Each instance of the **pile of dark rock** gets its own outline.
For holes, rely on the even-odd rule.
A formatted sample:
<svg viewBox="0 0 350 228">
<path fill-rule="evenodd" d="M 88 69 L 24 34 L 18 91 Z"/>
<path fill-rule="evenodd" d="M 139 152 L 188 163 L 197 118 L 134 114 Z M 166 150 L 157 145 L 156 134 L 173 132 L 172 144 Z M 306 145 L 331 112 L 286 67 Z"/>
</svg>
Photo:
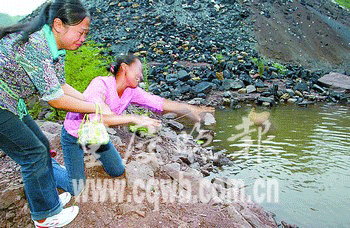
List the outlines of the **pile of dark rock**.
<svg viewBox="0 0 350 228">
<path fill-rule="evenodd" d="M 250 12 L 243 5 L 236 1 L 229 1 L 219 2 L 212 0 L 206 0 L 202 1 L 194 0 L 155 0 L 115 1 L 111 0 L 95 1 L 85 0 L 93 19 L 91 26 L 91 38 L 99 43 L 105 44 L 112 51 L 107 54 L 117 54 L 129 52 L 139 53 L 147 57 L 147 60 L 160 62 L 169 65 L 178 60 L 194 62 L 201 62 L 212 63 L 216 61 L 216 54 L 221 54 L 224 58 L 230 55 L 237 50 L 242 51 L 253 52 L 254 40 L 250 34 L 251 28 L 251 23 L 249 19 Z"/>
<path fill-rule="evenodd" d="M 174 66 L 174 71 L 170 73 L 165 73 L 159 65 L 151 69 L 149 76 L 150 85 L 149 90 L 153 93 L 163 97 L 172 99 L 189 100 L 190 103 L 211 105 L 216 106 L 227 106 L 234 107 L 241 102 L 254 102 L 260 105 L 272 106 L 278 103 L 287 102 L 296 103 L 300 105 L 306 105 L 311 103 L 323 101 L 338 102 L 348 102 L 348 97 L 346 90 L 336 91 L 327 87 L 326 85 L 318 80 L 323 77 L 325 73 L 321 72 L 311 72 L 301 67 L 288 65 L 284 68 L 284 72 L 281 73 L 281 69 L 268 65 L 263 66 L 265 69 L 263 73 L 258 74 L 259 68 L 244 54 L 238 56 L 237 60 L 222 62 L 219 65 L 223 71 L 217 71 L 205 66 L 200 67 L 186 68 L 179 64 Z"/>
<path fill-rule="evenodd" d="M 237 107 L 238 102 L 247 101 L 270 106 L 284 101 L 305 105 L 319 101 L 342 102 L 349 102 L 345 90 L 339 92 L 329 89 L 317 81 L 328 72 L 321 70 L 312 72 L 304 67 L 296 65 L 286 65 L 278 67 L 273 62 L 263 61 L 254 48 L 255 42 L 252 30 L 251 12 L 242 1 L 228 0 L 217 1 L 213 0 L 198 1 L 194 0 L 153 0 L 117 1 L 109 0 L 93 1 L 87 0 L 86 3 L 92 15 L 91 38 L 106 47 L 110 50 L 101 54 L 108 55 L 116 55 L 131 52 L 145 59 L 151 67 L 147 76 L 150 92 L 166 98 L 188 101 L 195 104 Z"/>
</svg>

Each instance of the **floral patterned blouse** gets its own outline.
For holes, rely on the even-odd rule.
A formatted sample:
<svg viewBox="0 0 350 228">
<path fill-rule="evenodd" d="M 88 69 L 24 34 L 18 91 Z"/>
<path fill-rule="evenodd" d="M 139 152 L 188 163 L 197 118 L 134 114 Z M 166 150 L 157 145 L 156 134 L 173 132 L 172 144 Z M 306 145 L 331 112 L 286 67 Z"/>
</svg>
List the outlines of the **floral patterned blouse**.
<svg viewBox="0 0 350 228">
<path fill-rule="evenodd" d="M 0 108 L 8 110 L 22 118 L 27 113 L 23 99 L 35 94 L 39 95 L 45 101 L 56 100 L 64 94 L 60 84 L 65 84 L 64 61 L 64 56 L 57 55 L 57 47 L 51 30 L 49 26 L 45 25 L 42 30 L 35 32 L 29 36 L 29 41 L 22 45 L 14 44 L 21 36 L 19 33 L 13 33 L 0 39 Z"/>
</svg>

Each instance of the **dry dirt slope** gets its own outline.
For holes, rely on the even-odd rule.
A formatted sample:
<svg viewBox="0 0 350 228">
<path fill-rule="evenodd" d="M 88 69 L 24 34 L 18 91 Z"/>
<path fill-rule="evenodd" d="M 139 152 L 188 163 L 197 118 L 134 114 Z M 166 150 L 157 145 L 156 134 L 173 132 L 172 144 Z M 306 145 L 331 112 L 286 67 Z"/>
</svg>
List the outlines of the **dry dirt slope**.
<svg viewBox="0 0 350 228">
<path fill-rule="evenodd" d="M 346 71 L 349 75 L 350 71 L 350 12 L 330 1 L 322 0 L 299 1 L 287 0 L 272 0 L 268 1 L 264 0 L 250 1 L 250 6 L 254 13 L 255 27 L 255 34 L 257 42 L 257 49 L 262 55 L 270 59 L 284 62 L 300 64 L 312 70 L 321 69 Z"/>
</svg>

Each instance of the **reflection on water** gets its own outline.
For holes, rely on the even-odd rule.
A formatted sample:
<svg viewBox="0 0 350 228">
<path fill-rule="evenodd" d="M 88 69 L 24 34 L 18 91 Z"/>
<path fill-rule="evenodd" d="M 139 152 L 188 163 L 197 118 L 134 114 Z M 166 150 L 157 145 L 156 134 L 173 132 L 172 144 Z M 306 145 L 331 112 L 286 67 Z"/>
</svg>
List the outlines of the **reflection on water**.
<svg viewBox="0 0 350 228">
<path fill-rule="evenodd" d="M 252 119 L 249 115 L 252 111 L 251 106 L 237 110 L 220 110 L 216 112 L 217 124 L 213 145 L 222 149 L 226 149 L 229 155 L 234 162 L 233 166 L 224 168 L 219 174 L 213 174 L 212 177 L 219 176 L 244 180 L 248 187 L 253 185 L 254 181 L 260 178 L 265 179 L 273 178 L 278 180 L 279 186 L 279 203 L 260 203 L 264 208 L 275 213 L 277 221 L 283 220 L 301 227 L 347 227 L 350 223 L 350 171 L 350 107 L 324 104 L 304 108 L 293 105 L 279 106 L 275 108 L 266 110 L 256 110 L 257 114 L 268 111 L 269 126 L 262 123 L 252 124 Z"/>
</svg>

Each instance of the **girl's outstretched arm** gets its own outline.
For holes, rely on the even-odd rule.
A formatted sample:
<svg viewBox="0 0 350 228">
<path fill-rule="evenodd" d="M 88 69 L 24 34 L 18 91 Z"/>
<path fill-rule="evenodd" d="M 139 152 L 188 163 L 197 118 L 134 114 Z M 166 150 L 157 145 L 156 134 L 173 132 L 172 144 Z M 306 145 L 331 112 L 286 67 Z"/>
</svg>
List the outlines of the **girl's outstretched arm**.
<svg viewBox="0 0 350 228">
<path fill-rule="evenodd" d="M 191 105 L 184 103 L 169 100 L 165 99 L 163 105 L 163 112 L 165 113 L 169 112 L 173 112 L 179 115 L 182 115 L 187 117 L 196 122 L 198 122 L 202 120 L 205 114 L 205 113 L 209 113 L 213 114 L 216 110 L 212 107 L 199 106 Z"/>
<path fill-rule="evenodd" d="M 104 115 L 103 118 L 103 123 L 109 126 L 114 126 L 127 124 L 132 123 L 138 125 L 139 127 L 144 126 L 150 128 L 155 128 L 160 127 L 160 121 L 146 116 L 134 115 L 124 115 L 120 116 L 116 115 Z"/>
</svg>

